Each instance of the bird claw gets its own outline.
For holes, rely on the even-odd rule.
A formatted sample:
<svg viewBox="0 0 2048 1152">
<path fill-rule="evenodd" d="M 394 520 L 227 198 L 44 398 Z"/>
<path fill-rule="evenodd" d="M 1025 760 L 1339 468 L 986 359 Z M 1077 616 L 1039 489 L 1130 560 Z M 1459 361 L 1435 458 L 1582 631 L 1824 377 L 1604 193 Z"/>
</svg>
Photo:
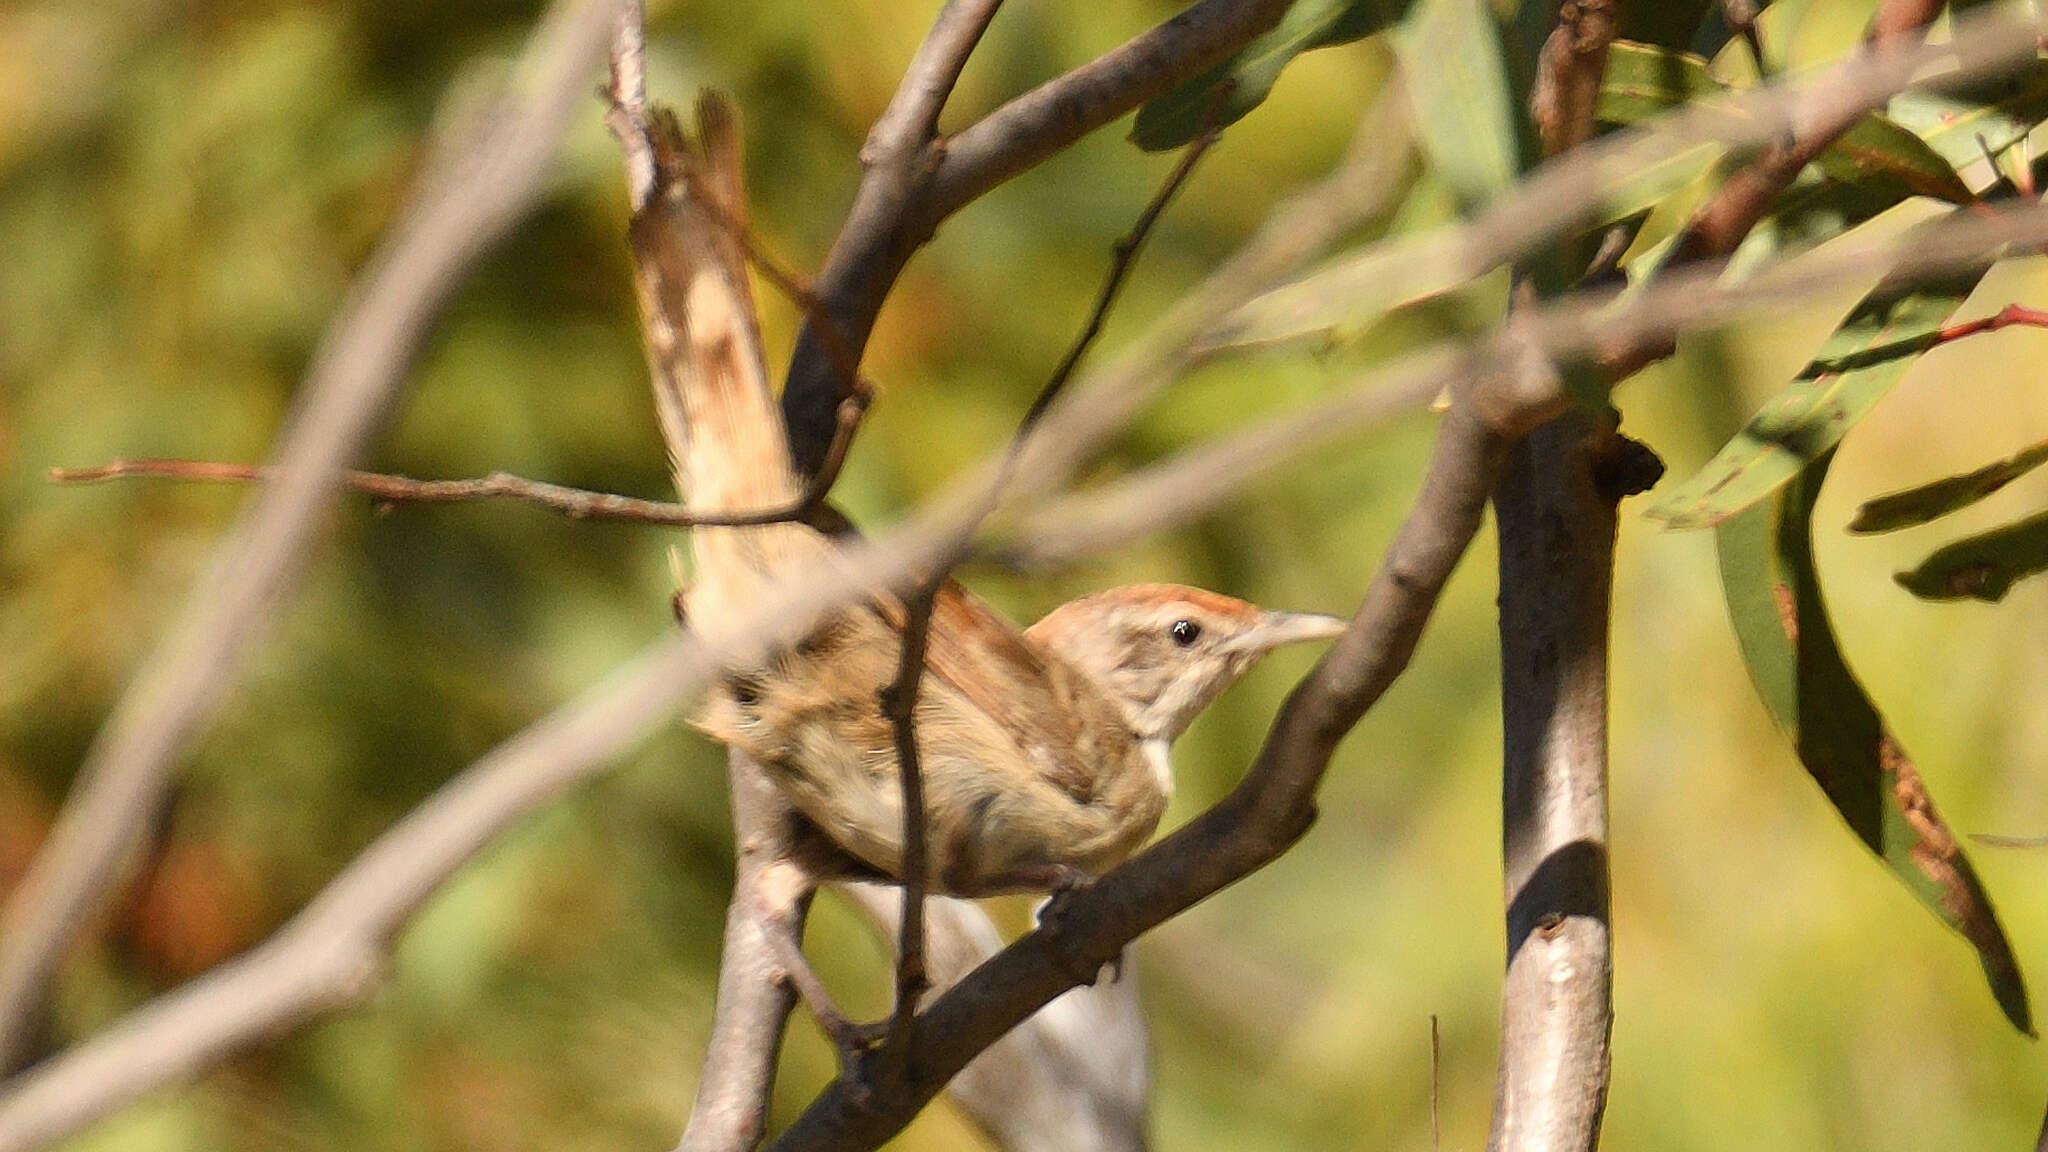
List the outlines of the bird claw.
<svg viewBox="0 0 2048 1152">
<path fill-rule="evenodd" d="M 1075 894 L 1093 884 L 1095 877 L 1079 869 L 1066 865 L 1049 865 L 1031 873 L 1028 879 L 1035 881 L 1032 886 L 1048 893 L 1046 900 L 1039 906 L 1036 922 L 1042 927 L 1053 929 L 1057 927 L 1057 922 L 1065 913 L 1068 903 Z"/>
<path fill-rule="evenodd" d="M 1068 973 L 1081 985 L 1094 985 L 1101 977 L 1103 966 L 1094 962 L 1071 947 L 1063 926 L 1070 902 L 1076 894 L 1093 883 L 1093 877 L 1076 869 L 1059 867 L 1059 874 L 1049 886 L 1049 894 L 1036 913 L 1037 926 L 1052 942 Z M 1120 950 L 1107 964 L 1112 982 L 1121 979 L 1123 968 L 1123 954 Z"/>
</svg>

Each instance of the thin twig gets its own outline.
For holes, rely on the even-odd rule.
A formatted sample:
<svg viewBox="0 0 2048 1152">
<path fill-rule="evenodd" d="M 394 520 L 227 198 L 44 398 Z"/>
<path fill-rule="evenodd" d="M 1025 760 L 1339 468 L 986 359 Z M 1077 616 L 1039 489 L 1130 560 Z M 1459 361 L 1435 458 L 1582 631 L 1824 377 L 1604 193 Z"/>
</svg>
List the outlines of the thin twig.
<svg viewBox="0 0 2048 1152">
<path fill-rule="evenodd" d="M 400 475 L 349 470 L 341 475 L 347 487 L 374 498 L 380 505 L 463 502 L 499 498 L 533 504 L 575 519 L 605 520 L 674 527 L 744 525 L 777 522 L 791 518 L 788 509 L 725 515 L 693 514 L 680 504 L 574 488 L 497 472 L 469 479 L 420 480 Z M 272 483 L 279 477 L 273 467 L 177 459 L 118 459 L 94 468 L 51 468 L 49 480 L 62 484 L 91 484 L 117 479 L 146 477 L 193 481 Z"/>
<path fill-rule="evenodd" d="M 1210 123 L 1183 150 L 1173 170 L 1133 226 L 1112 245 L 1112 263 L 1087 322 L 1024 416 L 1019 437 L 1035 426 L 1047 408 L 1062 392 L 1100 332 L 1122 288 L 1137 253 L 1164 210 L 1180 190 L 1196 166 L 1220 136 L 1217 126 L 1232 86 L 1227 84 L 1219 86 L 1209 117 Z"/>
<path fill-rule="evenodd" d="M 445 299 L 479 255 L 529 208 L 543 182 L 549 159 L 576 111 L 612 23 L 616 0 L 558 0 L 530 39 L 516 78 L 461 156 L 408 203 L 324 336 L 307 373 L 296 415 L 272 457 L 284 471 L 220 545 L 166 640 L 154 650 L 99 733 L 46 843 L 0 914 L 0 1071 L 15 1066 L 26 1054 L 27 1039 L 65 946 L 120 873 L 122 861 L 163 800 L 172 764 L 213 715 L 242 662 L 292 592 L 346 463 L 360 456 L 389 411 L 407 369 Z"/>
<path fill-rule="evenodd" d="M 1946 327 L 1935 333 L 1932 347 L 1975 335 L 1999 331 L 2014 326 L 2048 328 L 2048 310 L 2034 309 L 2014 303 L 2010 304 L 1991 316 Z"/>
<path fill-rule="evenodd" d="M 925 899 L 929 882 L 927 832 L 923 787 L 915 718 L 935 604 L 949 564 L 925 580 L 907 603 L 896 677 L 883 693 L 883 709 L 891 722 L 898 763 L 903 813 L 902 887 L 894 1002 L 888 1025 L 885 1050 L 894 1078 L 905 1079 L 911 1058 L 910 1027 L 920 998 L 929 985 L 925 964 Z"/>
</svg>

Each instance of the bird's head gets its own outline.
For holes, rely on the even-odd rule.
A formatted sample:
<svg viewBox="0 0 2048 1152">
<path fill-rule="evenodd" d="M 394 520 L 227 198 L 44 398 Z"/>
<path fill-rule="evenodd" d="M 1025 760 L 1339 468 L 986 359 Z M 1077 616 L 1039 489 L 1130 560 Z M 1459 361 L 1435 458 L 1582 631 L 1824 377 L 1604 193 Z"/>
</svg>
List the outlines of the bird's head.
<svg viewBox="0 0 2048 1152">
<path fill-rule="evenodd" d="M 1029 636 L 1081 670 L 1113 697 L 1140 738 L 1170 742 L 1184 732 L 1196 715 L 1269 651 L 1290 643 L 1336 637 L 1347 623 L 1332 616 L 1272 611 L 1227 596 L 1180 585 L 1148 584 L 1118 587 L 1066 603 L 1027 629 Z"/>
</svg>

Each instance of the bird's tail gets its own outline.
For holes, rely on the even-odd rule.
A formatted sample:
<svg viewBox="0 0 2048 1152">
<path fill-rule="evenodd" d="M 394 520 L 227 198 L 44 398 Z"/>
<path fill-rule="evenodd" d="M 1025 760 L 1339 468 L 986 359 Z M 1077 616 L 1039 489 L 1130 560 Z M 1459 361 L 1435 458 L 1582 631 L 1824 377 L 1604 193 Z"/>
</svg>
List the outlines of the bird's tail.
<svg viewBox="0 0 2048 1152">
<path fill-rule="evenodd" d="M 737 116 L 723 98 L 708 92 L 697 103 L 697 135 L 690 139 L 666 110 L 653 114 L 658 193 L 634 216 L 631 235 L 657 409 L 678 489 L 693 513 L 733 513 L 787 507 L 802 491 L 792 469 L 780 409 L 769 386 L 742 238 L 746 207 Z M 692 618 L 715 619 L 743 606 L 764 573 L 780 568 L 807 529 L 779 524 L 744 528 L 699 527 L 691 532 L 696 571 L 687 606 Z"/>
</svg>

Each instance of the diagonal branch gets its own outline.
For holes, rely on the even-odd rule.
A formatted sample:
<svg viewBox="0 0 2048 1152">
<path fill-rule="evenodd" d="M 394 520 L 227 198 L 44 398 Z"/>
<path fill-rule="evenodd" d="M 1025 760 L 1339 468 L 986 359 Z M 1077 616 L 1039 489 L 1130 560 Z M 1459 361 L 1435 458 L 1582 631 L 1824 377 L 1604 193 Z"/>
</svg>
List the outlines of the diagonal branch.
<svg viewBox="0 0 2048 1152">
<path fill-rule="evenodd" d="M 877 1148 L 900 1128 L 973 1057 L 1051 999 L 1089 978 L 1139 935 L 1274 859 L 1306 831 L 1314 816 L 1314 795 L 1336 745 L 1405 667 L 1446 580 L 1479 526 L 1492 481 L 1509 446 L 1534 414 L 1552 410 L 1561 399 L 1554 386 L 1487 381 L 1462 395 L 1445 420 L 1423 487 L 1346 634 L 1285 703 L 1260 753 L 1240 785 L 1215 807 L 1091 886 L 1071 892 L 1055 921 L 1011 945 L 945 994 L 913 1023 L 914 1056 L 904 1076 L 891 1082 L 843 1079 L 827 1089 L 773 1146 L 781 1150 Z M 1497 413 L 1503 423 L 1488 423 L 1481 412 Z"/>
<path fill-rule="evenodd" d="M 164 797 L 173 762 L 208 721 L 235 678 L 238 666 L 294 587 L 346 464 L 360 455 L 388 413 L 406 370 L 440 307 L 476 258 L 527 210 L 541 190 L 549 159 L 572 118 L 610 26 L 615 0 L 558 0 L 529 41 L 516 80 L 473 138 L 417 190 L 328 330 L 310 368 L 293 418 L 275 454 L 280 476 L 223 542 L 166 640 L 157 647 L 96 739 L 50 837 L 0 915 L 0 1072 L 21 1062 L 64 947 L 119 873 L 122 862 Z"/>
</svg>

